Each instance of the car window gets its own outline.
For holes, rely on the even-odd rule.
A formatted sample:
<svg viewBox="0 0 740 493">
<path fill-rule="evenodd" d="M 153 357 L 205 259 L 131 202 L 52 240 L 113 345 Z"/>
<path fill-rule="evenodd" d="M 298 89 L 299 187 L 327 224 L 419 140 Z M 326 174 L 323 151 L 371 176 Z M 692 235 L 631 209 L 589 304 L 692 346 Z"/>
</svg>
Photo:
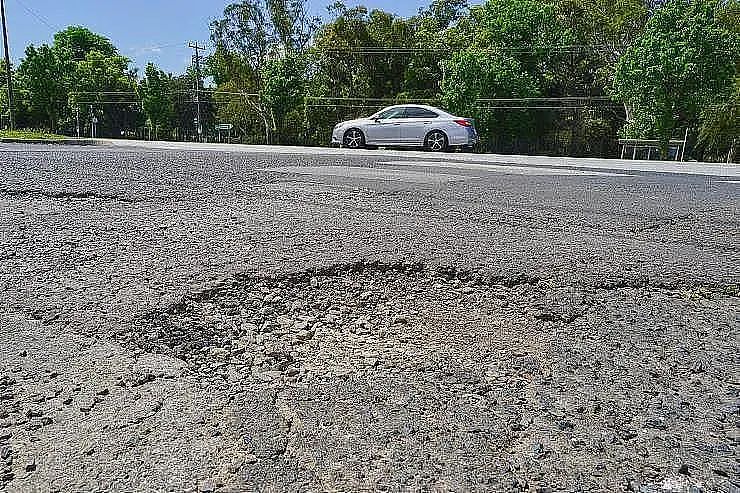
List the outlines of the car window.
<svg viewBox="0 0 740 493">
<path fill-rule="evenodd" d="M 429 110 L 423 108 L 415 107 L 406 108 L 406 118 L 438 118 L 439 115 Z"/>
<path fill-rule="evenodd" d="M 392 108 L 384 111 L 377 115 L 377 119 L 397 119 L 405 117 L 405 112 L 406 108 L 402 107 Z"/>
</svg>

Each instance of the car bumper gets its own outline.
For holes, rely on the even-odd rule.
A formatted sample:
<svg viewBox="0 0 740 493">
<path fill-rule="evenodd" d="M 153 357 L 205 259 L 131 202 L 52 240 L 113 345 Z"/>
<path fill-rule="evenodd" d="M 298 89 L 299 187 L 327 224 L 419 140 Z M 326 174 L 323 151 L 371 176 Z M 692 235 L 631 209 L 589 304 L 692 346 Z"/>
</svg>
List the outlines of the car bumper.
<svg viewBox="0 0 740 493">
<path fill-rule="evenodd" d="M 331 145 L 334 146 L 341 146 L 342 142 L 342 135 L 341 128 L 337 128 L 332 131 Z"/>
<path fill-rule="evenodd" d="M 480 140 L 476 130 L 473 128 L 466 128 L 462 127 L 450 135 L 449 136 L 449 146 L 457 146 L 470 147 L 474 146 L 478 144 Z"/>
</svg>

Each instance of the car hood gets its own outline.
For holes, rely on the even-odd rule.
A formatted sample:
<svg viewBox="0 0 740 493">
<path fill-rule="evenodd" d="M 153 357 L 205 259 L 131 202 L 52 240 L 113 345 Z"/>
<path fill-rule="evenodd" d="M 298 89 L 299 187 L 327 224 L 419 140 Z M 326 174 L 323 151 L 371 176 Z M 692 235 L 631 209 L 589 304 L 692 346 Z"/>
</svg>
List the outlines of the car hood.
<svg viewBox="0 0 740 493">
<path fill-rule="evenodd" d="M 360 125 L 368 122 L 372 120 L 365 118 L 359 118 L 361 119 L 357 119 L 345 121 L 338 124 L 337 127 L 343 127 L 356 125 Z"/>
</svg>

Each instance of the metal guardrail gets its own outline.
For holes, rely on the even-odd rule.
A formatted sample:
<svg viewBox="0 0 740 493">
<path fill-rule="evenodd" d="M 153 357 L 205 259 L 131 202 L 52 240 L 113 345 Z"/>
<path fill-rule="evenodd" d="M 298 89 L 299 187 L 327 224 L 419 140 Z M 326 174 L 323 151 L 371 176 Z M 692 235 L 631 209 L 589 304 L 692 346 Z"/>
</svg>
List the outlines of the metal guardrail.
<svg viewBox="0 0 740 493">
<path fill-rule="evenodd" d="M 647 150 L 647 160 L 650 160 L 653 150 L 659 151 L 661 143 L 658 139 L 619 139 L 618 143 L 621 147 L 620 159 L 624 159 L 628 148 L 632 148 L 632 159 L 636 161 L 638 150 L 642 149 Z M 679 140 L 673 139 L 668 141 L 668 150 L 675 149 L 675 161 L 684 161 L 685 154 L 688 135 L 688 130 L 687 128 L 684 140 Z"/>
</svg>

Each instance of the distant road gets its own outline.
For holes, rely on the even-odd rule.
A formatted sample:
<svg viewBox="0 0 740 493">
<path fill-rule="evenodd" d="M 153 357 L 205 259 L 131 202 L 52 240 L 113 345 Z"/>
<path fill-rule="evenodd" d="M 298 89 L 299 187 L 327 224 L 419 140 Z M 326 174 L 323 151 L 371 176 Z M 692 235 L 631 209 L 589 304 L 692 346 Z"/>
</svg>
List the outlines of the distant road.
<svg viewBox="0 0 740 493">
<path fill-rule="evenodd" d="M 637 172 L 711 176 L 726 178 L 729 183 L 740 182 L 740 164 L 689 162 L 624 160 L 620 159 L 560 157 L 516 155 L 458 153 L 437 154 L 413 150 L 373 149 L 350 150 L 346 149 L 315 147 L 253 145 L 106 139 L 95 139 L 96 146 L 79 147 L 91 151 L 96 148 L 115 149 L 130 149 L 160 151 L 196 151 L 201 152 L 291 155 L 304 155 L 308 156 L 370 158 L 384 159 L 390 163 L 407 166 L 430 166 L 429 162 L 433 162 L 435 167 L 446 168 L 495 171 L 514 174 L 527 173 L 541 173 L 523 171 L 523 167 L 532 168 L 604 170 L 611 172 Z M 0 143 L 0 151 L 25 149 L 35 144 Z M 57 150 L 69 147 L 62 144 L 46 147 L 47 150 Z M 504 170 L 502 166 L 516 166 L 521 169 Z M 44 148 L 32 147 L 36 151 Z M 392 158 L 400 161 L 388 161 Z"/>
<path fill-rule="evenodd" d="M 490 165 L 491 164 L 516 165 L 531 167 L 570 168 L 584 168 L 596 170 L 612 170 L 716 176 L 740 179 L 740 164 L 729 164 L 663 161 L 649 161 L 591 158 L 583 158 L 461 153 L 436 154 L 420 151 L 396 150 L 352 150 L 331 148 L 226 144 L 136 141 L 124 140 L 103 140 L 106 144 L 121 148 L 135 147 L 143 149 L 184 150 L 219 152 L 270 153 L 279 154 L 297 154 L 331 156 L 342 156 L 403 158 L 407 165 L 429 165 L 425 163 L 414 163 L 413 160 L 436 161 L 445 167 L 475 169 L 467 163 Z"/>
</svg>

